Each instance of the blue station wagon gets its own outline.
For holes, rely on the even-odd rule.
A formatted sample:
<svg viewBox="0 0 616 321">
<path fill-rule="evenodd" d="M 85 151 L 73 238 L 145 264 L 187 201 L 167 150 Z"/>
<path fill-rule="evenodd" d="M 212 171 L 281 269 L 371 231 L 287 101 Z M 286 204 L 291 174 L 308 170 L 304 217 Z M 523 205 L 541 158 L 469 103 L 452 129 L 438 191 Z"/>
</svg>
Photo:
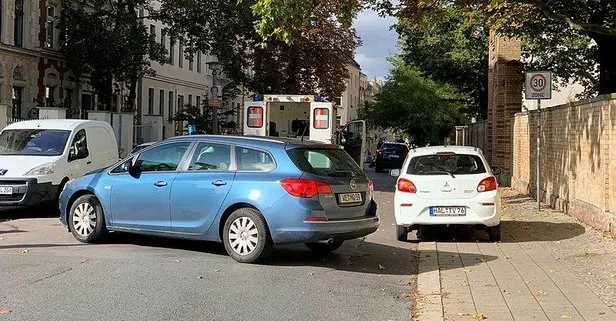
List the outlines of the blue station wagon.
<svg viewBox="0 0 616 321">
<path fill-rule="evenodd" d="M 240 262 L 252 263 L 265 259 L 274 245 L 302 243 L 315 252 L 325 253 L 335 250 L 346 240 L 365 236 L 377 230 L 379 222 L 372 184 L 363 171 L 340 146 L 290 139 L 270 139 L 241 136 L 185 136 L 171 138 L 148 147 L 110 167 L 93 172 L 68 182 L 60 195 L 61 220 L 77 240 L 88 243 L 98 241 L 109 230 L 181 238 L 222 242 L 231 257 Z"/>
</svg>

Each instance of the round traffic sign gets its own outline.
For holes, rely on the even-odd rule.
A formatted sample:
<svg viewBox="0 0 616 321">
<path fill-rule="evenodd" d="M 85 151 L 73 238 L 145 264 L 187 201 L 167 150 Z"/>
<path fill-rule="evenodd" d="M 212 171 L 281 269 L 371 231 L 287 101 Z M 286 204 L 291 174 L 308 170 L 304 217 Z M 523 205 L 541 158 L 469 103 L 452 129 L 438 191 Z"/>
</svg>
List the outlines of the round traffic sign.
<svg viewBox="0 0 616 321">
<path fill-rule="evenodd" d="M 547 81 L 546 77 L 542 74 L 536 74 L 531 77 L 530 82 L 530 86 L 533 91 L 539 92 L 544 91 L 547 85 Z"/>
</svg>

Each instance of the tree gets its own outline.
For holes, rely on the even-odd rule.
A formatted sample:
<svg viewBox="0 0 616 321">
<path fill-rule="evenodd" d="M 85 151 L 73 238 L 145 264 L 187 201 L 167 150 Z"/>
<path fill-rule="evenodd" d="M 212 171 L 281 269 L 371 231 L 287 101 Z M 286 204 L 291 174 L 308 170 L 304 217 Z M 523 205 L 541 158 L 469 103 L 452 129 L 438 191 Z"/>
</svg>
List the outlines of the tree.
<svg viewBox="0 0 616 321">
<path fill-rule="evenodd" d="M 181 107 L 172 119 L 175 121 L 183 122 L 187 125 L 192 124 L 196 125 L 197 131 L 200 134 L 214 134 L 213 125 L 214 109 L 209 105 L 208 100 L 203 100 L 199 106 L 187 104 Z M 218 124 L 221 124 L 227 128 L 238 126 L 232 122 L 225 122 L 227 117 L 235 115 L 236 110 L 229 110 L 218 114 Z"/>
<path fill-rule="evenodd" d="M 106 1 L 105 0 L 79 1 L 62 0 L 63 11 L 59 27 L 62 32 L 62 53 L 69 58 L 75 69 L 75 74 L 89 73 L 91 82 L 97 93 L 104 109 L 110 110 L 114 88 L 114 80 L 119 86 L 128 88 L 129 96 L 124 109 L 133 112 L 138 79 L 145 75 L 152 75 L 151 61 L 165 63 L 167 53 L 163 46 L 150 36 L 147 29 L 137 16 L 137 9 L 141 6 L 148 5 L 145 0 Z"/>
<path fill-rule="evenodd" d="M 488 101 L 487 93 L 488 89 L 488 39 L 484 20 L 479 12 L 465 11 L 450 7 L 445 7 L 437 14 L 424 16 L 421 23 L 410 24 L 402 18 L 395 27 L 401 38 L 401 57 L 406 64 L 420 71 L 425 76 L 439 82 L 450 84 L 469 97 L 468 104 L 468 113 L 473 116 L 486 117 Z"/>
<path fill-rule="evenodd" d="M 528 40 L 526 58 L 532 58 L 531 65 L 538 67 L 544 66 L 554 71 L 561 81 L 576 80 L 597 89 L 598 94 L 604 94 L 616 92 L 616 45 L 616 6 L 613 1 L 605 0 L 406 0 L 399 1 L 387 0 L 363 0 L 360 4 L 375 7 L 385 14 L 392 14 L 411 23 L 421 24 L 427 16 L 434 16 L 443 13 L 445 8 L 453 8 L 481 12 L 492 30 L 507 36 L 520 37 Z M 276 37 L 291 41 L 296 31 L 306 25 L 310 13 L 304 0 L 259 0 L 254 9 L 259 15 L 259 32 L 265 39 Z M 331 7 L 329 12 L 331 16 L 343 18 L 356 13 L 356 6 Z M 288 22 L 297 16 L 295 22 Z"/>
<path fill-rule="evenodd" d="M 399 58 L 392 61 L 393 66 L 390 77 L 383 86 L 381 91 L 376 95 L 374 103 L 370 103 L 360 110 L 360 117 L 377 126 L 400 130 L 412 137 L 414 143 L 420 145 L 427 143 L 435 144 L 442 143 L 462 117 L 461 110 L 467 97 L 456 90 L 453 86 L 440 83 L 423 76 L 419 71 L 408 66 Z"/>
</svg>

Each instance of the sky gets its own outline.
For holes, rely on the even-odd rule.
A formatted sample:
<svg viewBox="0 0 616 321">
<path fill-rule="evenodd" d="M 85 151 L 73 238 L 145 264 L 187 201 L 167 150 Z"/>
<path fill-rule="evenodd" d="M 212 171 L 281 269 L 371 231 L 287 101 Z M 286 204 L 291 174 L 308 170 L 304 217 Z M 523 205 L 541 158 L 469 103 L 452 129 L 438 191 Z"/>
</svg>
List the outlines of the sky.
<svg viewBox="0 0 616 321">
<path fill-rule="evenodd" d="M 390 67 L 389 62 L 385 59 L 389 56 L 398 52 L 397 43 L 397 34 L 389 29 L 391 25 L 395 24 L 396 19 L 392 17 L 382 18 L 374 11 L 365 11 L 359 14 L 355 22 L 355 27 L 363 43 L 357 50 L 355 58 L 357 62 L 361 65 L 362 72 L 367 75 L 369 79 L 376 79 L 383 80 L 388 75 Z"/>
</svg>

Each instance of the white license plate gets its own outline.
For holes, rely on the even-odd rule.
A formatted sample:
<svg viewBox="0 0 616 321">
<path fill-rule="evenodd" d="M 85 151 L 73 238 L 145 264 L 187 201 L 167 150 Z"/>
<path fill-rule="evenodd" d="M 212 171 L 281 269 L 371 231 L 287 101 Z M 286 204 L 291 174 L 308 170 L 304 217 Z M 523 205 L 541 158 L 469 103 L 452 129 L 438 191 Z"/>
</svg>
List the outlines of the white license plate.
<svg viewBox="0 0 616 321">
<path fill-rule="evenodd" d="M 339 201 L 341 204 L 352 203 L 358 203 L 362 202 L 362 197 L 361 193 L 346 193 L 344 194 L 339 194 Z"/>
<path fill-rule="evenodd" d="M 430 215 L 433 216 L 465 216 L 466 214 L 466 208 L 464 207 L 431 207 L 430 210 Z"/>
<path fill-rule="evenodd" d="M 0 195 L 12 195 L 13 193 L 13 187 L 11 186 L 0 186 Z"/>
</svg>

